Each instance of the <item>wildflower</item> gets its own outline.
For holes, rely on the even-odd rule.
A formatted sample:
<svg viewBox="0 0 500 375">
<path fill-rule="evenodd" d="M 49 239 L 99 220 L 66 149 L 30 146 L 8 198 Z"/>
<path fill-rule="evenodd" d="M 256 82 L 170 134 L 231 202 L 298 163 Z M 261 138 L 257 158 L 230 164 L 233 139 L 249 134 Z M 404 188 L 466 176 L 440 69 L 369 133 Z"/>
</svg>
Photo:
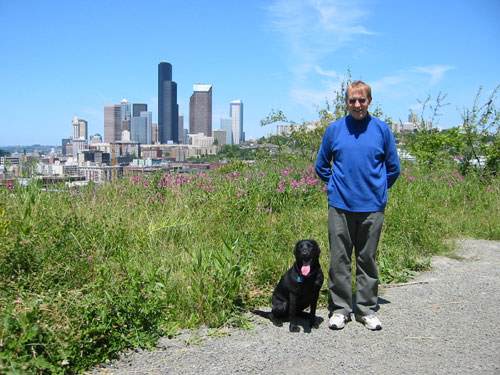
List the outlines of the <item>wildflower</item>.
<svg viewBox="0 0 500 375">
<path fill-rule="evenodd" d="M 281 176 L 285 177 L 289 175 L 291 171 L 290 169 L 286 168 L 281 171 Z"/>
<path fill-rule="evenodd" d="M 292 179 L 290 183 L 291 187 L 296 190 L 297 189 L 299 189 L 302 184 L 301 183 L 301 182 L 294 179 Z"/>
<path fill-rule="evenodd" d="M 6 186 L 9 191 L 15 190 L 14 189 L 14 185 L 13 181 L 7 181 Z"/>
<path fill-rule="evenodd" d="M 309 186 L 314 186 L 318 184 L 319 180 L 315 177 L 308 176 L 305 180 L 305 184 Z"/>
<path fill-rule="evenodd" d="M 285 190 L 286 182 L 284 180 L 280 180 L 280 183 L 279 181 L 278 186 L 276 190 L 279 193 L 283 193 Z"/>
<path fill-rule="evenodd" d="M 412 175 L 407 175 L 406 178 L 408 182 L 414 182 L 416 179 L 416 177 Z"/>
</svg>

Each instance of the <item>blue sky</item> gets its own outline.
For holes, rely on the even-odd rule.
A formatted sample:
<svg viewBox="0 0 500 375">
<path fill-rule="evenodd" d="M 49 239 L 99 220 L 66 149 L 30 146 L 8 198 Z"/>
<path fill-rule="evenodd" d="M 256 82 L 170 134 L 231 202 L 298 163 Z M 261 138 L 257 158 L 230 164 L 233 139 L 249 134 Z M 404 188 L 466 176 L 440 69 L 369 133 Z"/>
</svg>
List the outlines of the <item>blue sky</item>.
<svg viewBox="0 0 500 375">
<path fill-rule="evenodd" d="M 262 126 L 258 122 L 273 109 L 281 109 L 294 121 L 314 120 L 318 109 L 333 93 L 349 68 L 354 79 L 362 79 L 373 86 L 373 104 L 379 104 L 386 114 L 397 120 L 406 120 L 410 107 L 419 113 L 418 100 L 444 92 L 450 104 L 442 110 L 438 125 L 445 127 L 459 124 L 462 108 L 470 107 L 479 86 L 487 93 L 500 83 L 500 0 L 412 1 L 378 0 L 320 0 L 186 1 L 36 0 L 0 0 L 0 145 L 34 144 L 60 144 L 61 139 L 72 134 L 71 120 L 74 115 L 88 120 L 90 134 L 103 133 L 103 107 L 126 98 L 131 102 L 146 102 L 153 113 L 153 121 L 157 119 L 157 63 L 168 60 L 173 66 L 173 79 L 177 82 L 180 111 L 187 120 L 189 99 L 194 82 L 213 84 L 213 129 L 219 128 L 220 118 L 228 115 L 230 100 L 241 99 L 244 104 L 244 127 L 248 138 L 266 135 L 276 129 Z"/>
</svg>

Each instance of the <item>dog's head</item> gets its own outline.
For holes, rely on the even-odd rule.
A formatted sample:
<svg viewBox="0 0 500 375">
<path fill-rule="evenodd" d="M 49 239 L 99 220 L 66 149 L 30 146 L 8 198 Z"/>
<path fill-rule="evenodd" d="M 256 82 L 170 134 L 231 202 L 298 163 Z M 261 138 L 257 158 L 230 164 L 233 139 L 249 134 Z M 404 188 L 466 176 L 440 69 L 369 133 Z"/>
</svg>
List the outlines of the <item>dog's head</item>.
<svg viewBox="0 0 500 375">
<path fill-rule="evenodd" d="M 312 240 L 301 240 L 296 243 L 294 254 L 295 253 L 296 264 L 302 276 L 307 277 L 310 273 L 312 268 L 319 264 L 320 248 L 316 241 Z"/>
</svg>

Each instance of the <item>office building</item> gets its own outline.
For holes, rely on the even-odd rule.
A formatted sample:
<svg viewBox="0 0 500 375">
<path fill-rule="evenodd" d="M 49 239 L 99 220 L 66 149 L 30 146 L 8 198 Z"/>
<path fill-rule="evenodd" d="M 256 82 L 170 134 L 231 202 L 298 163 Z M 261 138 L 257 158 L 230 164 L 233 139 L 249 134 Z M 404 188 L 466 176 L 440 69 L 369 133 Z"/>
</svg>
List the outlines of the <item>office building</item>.
<svg viewBox="0 0 500 375">
<path fill-rule="evenodd" d="M 69 138 L 63 138 L 62 141 L 61 145 L 62 147 L 62 155 L 64 156 L 68 156 L 67 149 L 68 146 L 66 145 L 71 145 L 71 139 Z"/>
<path fill-rule="evenodd" d="M 177 143 L 181 144 L 184 143 L 184 117 L 183 115 L 179 115 L 178 120 L 178 138 L 179 142 Z"/>
<path fill-rule="evenodd" d="M 214 142 L 217 146 L 222 147 L 222 146 L 226 145 L 227 138 L 226 131 L 224 130 L 220 129 L 218 130 L 214 130 L 213 133 Z"/>
<path fill-rule="evenodd" d="M 147 110 L 147 104 L 135 103 L 133 103 L 132 106 L 132 117 L 140 117 L 140 113 L 142 112 L 146 112 Z"/>
<path fill-rule="evenodd" d="M 177 92 L 177 86 L 176 82 L 172 81 L 172 65 L 166 62 L 161 62 L 158 66 L 158 136 L 160 144 L 174 143 L 178 143 L 179 139 L 178 128 L 178 115 Z"/>
<path fill-rule="evenodd" d="M 79 153 L 82 151 L 87 149 L 87 144 L 86 140 L 82 139 L 73 139 L 72 142 L 72 156 L 75 158 L 77 158 Z"/>
<path fill-rule="evenodd" d="M 201 147 L 208 148 L 213 146 L 214 144 L 214 139 L 212 136 L 208 137 L 202 133 L 192 134 L 193 133 L 189 134 L 189 144 L 196 147 Z"/>
<path fill-rule="evenodd" d="M 190 108 L 189 133 L 192 134 L 202 133 L 207 137 L 212 135 L 212 85 L 206 84 L 195 84 L 193 87 L 193 93 L 190 99 Z"/>
<path fill-rule="evenodd" d="M 90 137 L 89 143 L 91 144 L 102 143 L 102 137 L 98 132 Z"/>
<path fill-rule="evenodd" d="M 132 117 L 131 124 L 130 141 L 145 144 L 150 144 L 152 139 L 152 113 L 149 111 L 142 111 L 139 115 Z"/>
<path fill-rule="evenodd" d="M 121 124 L 121 131 L 130 131 L 131 115 L 131 108 L 129 103 L 127 99 L 122 99 L 121 103 L 120 104 Z"/>
<path fill-rule="evenodd" d="M 152 113 L 147 111 L 147 104 L 139 103 L 134 103 L 132 106 L 132 117 L 130 121 L 130 141 L 143 144 L 147 144 L 151 143 L 152 131 Z"/>
<path fill-rule="evenodd" d="M 230 118 L 221 118 L 220 121 L 220 128 L 226 132 L 226 139 L 225 144 L 231 145 L 233 144 L 232 139 L 232 119 Z"/>
<path fill-rule="evenodd" d="M 151 143 L 153 144 L 157 144 L 159 143 L 158 132 L 158 124 L 156 123 L 152 123 L 152 138 Z"/>
<path fill-rule="evenodd" d="M 230 115 L 232 123 L 232 138 L 233 144 L 240 144 L 244 142 L 243 123 L 243 104 L 241 100 L 235 100 L 230 102 Z"/>
<path fill-rule="evenodd" d="M 72 121 L 73 131 L 73 139 L 82 139 L 87 140 L 88 136 L 88 122 L 75 116 Z"/>
<path fill-rule="evenodd" d="M 147 140 L 147 118 L 145 117 L 132 117 L 131 123 L 130 140 L 133 142 L 135 142 L 143 144 L 148 143 Z"/>
<path fill-rule="evenodd" d="M 109 106 L 104 106 L 104 142 L 108 143 L 121 140 L 121 131 L 122 133 L 121 124 L 121 109 L 120 105 L 113 105 Z"/>
</svg>

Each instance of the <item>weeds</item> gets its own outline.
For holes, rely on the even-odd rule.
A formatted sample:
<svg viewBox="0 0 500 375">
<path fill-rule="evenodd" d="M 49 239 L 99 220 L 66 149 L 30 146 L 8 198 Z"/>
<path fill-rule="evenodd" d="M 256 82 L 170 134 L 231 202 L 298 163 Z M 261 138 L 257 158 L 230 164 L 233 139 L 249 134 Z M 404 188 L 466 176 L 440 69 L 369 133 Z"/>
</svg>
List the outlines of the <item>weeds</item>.
<svg viewBox="0 0 500 375">
<path fill-rule="evenodd" d="M 294 158 L 294 162 L 248 165 L 238 162 L 207 174 L 140 177 L 98 187 L 90 186 L 77 192 L 45 193 L 37 187 L 0 189 L 0 373 L 70 373 L 79 372 L 115 356 L 124 348 L 152 346 L 160 335 L 173 335 L 180 329 L 204 325 L 215 328 L 227 325 L 245 325 L 242 312 L 263 303 L 268 303 L 272 287 L 292 261 L 292 247 L 299 238 L 316 238 L 323 250 L 321 260 L 326 269 L 328 260 L 326 195 L 307 164 Z M 464 236 L 500 239 L 499 211 L 500 206 L 498 177 L 480 181 L 471 173 L 464 177 L 453 169 L 423 170 L 409 165 L 391 191 L 379 256 L 381 282 L 404 281 L 414 273 L 429 266 L 429 256 L 449 250 L 444 239 Z"/>
</svg>

